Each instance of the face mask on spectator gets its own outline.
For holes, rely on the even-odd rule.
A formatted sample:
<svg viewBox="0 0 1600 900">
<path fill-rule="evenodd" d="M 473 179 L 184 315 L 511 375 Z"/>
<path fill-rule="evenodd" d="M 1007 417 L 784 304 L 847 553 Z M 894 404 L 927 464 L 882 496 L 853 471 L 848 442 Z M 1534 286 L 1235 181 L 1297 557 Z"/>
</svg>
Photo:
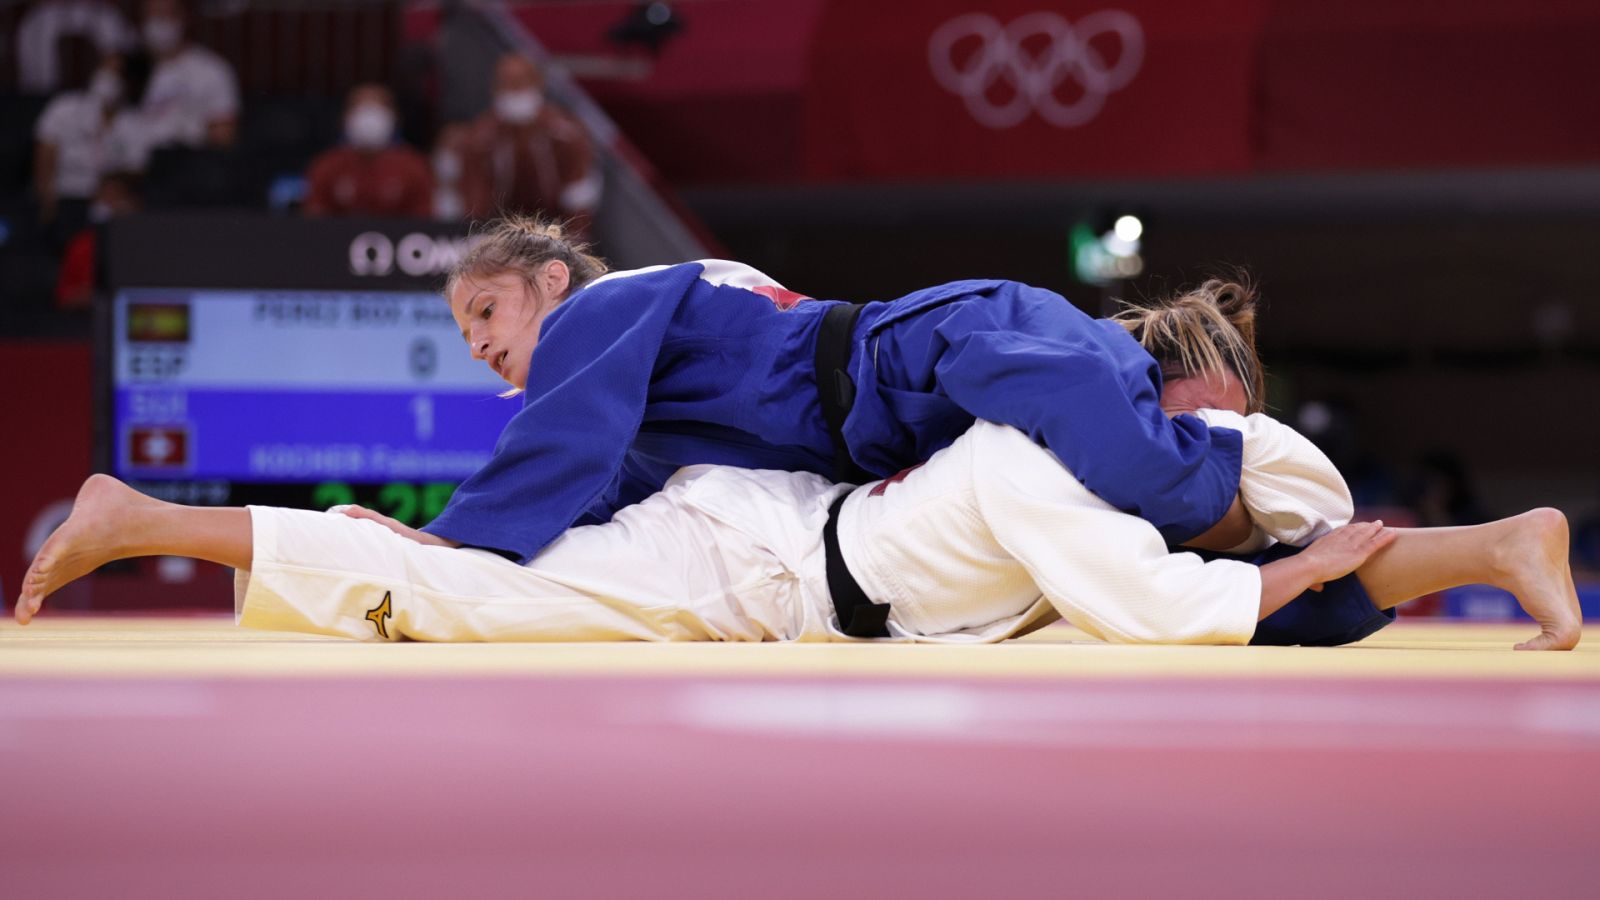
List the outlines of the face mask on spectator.
<svg viewBox="0 0 1600 900">
<path fill-rule="evenodd" d="M 114 72 L 104 69 L 100 69 L 95 72 L 87 88 L 89 96 L 99 101 L 103 106 L 108 107 L 115 105 L 121 96 L 122 88 L 120 77 Z"/>
<path fill-rule="evenodd" d="M 183 26 L 181 20 L 165 17 L 151 17 L 143 23 L 142 31 L 145 43 L 153 53 L 162 54 L 173 50 L 181 43 L 183 36 Z"/>
<path fill-rule="evenodd" d="M 533 120 L 542 108 L 543 98 L 542 93 L 532 88 L 498 93 L 494 100 L 494 108 L 499 118 L 511 124 L 524 124 Z"/>
<path fill-rule="evenodd" d="M 387 145 L 394 138 L 395 116 L 388 108 L 376 104 L 366 103 L 357 106 L 347 116 L 345 122 L 345 131 L 348 141 L 354 146 L 364 149 L 378 149 Z"/>
</svg>

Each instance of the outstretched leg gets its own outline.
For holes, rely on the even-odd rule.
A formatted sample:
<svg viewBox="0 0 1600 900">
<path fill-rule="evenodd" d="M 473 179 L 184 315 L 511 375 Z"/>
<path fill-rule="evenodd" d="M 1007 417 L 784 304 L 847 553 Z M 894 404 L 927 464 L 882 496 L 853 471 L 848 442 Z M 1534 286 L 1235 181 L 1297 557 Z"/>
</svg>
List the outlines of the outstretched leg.
<svg viewBox="0 0 1600 900">
<path fill-rule="evenodd" d="M 108 475 L 93 475 L 81 487 L 69 517 L 44 544 L 25 575 L 15 611 L 16 620 L 25 625 L 38 612 L 45 598 L 66 584 L 113 560 L 149 555 L 173 555 L 190 557 L 248 570 L 252 556 L 252 531 L 249 511 L 243 508 L 212 508 L 180 506 L 147 497 Z"/>
<path fill-rule="evenodd" d="M 1566 517 L 1555 509 L 1543 508 L 1478 526 L 1414 529 L 1396 528 L 1397 538 L 1355 571 L 1359 580 L 1379 609 L 1387 609 L 1414 598 L 1448 588 L 1470 584 L 1487 584 L 1510 591 L 1541 627 L 1541 634 L 1516 646 L 1520 650 L 1572 649 L 1581 638 L 1581 614 L 1568 562 L 1569 534 Z"/>
</svg>

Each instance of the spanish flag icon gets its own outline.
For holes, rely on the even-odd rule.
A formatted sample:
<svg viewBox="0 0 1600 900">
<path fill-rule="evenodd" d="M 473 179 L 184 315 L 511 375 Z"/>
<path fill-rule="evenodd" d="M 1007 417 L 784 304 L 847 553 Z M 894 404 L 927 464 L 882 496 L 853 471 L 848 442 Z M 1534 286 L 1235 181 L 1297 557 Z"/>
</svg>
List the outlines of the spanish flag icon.
<svg viewBox="0 0 1600 900">
<path fill-rule="evenodd" d="M 128 342 L 187 343 L 191 338 L 190 307 L 185 303 L 131 303 L 128 308 L 126 324 Z"/>
</svg>

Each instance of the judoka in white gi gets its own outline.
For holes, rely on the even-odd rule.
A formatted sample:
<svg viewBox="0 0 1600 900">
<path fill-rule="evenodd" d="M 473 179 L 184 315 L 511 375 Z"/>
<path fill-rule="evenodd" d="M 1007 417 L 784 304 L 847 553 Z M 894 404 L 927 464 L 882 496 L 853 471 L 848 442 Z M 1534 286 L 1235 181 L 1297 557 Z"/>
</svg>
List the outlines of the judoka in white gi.
<svg viewBox="0 0 1600 900">
<path fill-rule="evenodd" d="M 1055 458 L 1015 429 L 981 422 L 956 442 L 904 476 L 855 488 L 832 485 L 818 475 L 709 466 L 683 468 L 662 492 L 619 512 L 609 524 L 573 528 L 525 567 L 488 552 L 426 546 L 398 536 L 376 523 L 335 514 L 253 507 L 254 565 L 240 579 L 241 625 L 372 639 L 559 641 L 608 640 L 842 640 L 824 572 L 823 522 L 836 495 L 850 490 L 839 520 L 840 545 L 849 569 L 869 598 L 890 604 L 889 631 L 896 639 L 996 642 L 1058 615 L 1094 636 L 1118 642 L 1246 643 L 1254 633 L 1262 599 L 1261 569 L 1249 563 L 1170 553 L 1153 525 L 1114 509 L 1085 489 Z M 1264 539 L 1303 544 L 1350 520 L 1351 496 L 1327 459 L 1304 438 L 1269 418 L 1211 411 L 1206 420 L 1245 432 L 1244 500 Z"/>
</svg>

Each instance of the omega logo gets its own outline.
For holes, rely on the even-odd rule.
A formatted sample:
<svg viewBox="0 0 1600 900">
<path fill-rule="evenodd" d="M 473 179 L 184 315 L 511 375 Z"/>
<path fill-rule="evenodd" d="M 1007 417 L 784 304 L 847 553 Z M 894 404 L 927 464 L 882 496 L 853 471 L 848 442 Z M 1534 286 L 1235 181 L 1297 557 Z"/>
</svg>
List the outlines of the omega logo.
<svg viewBox="0 0 1600 900">
<path fill-rule="evenodd" d="M 385 233 L 370 231 L 359 234 L 351 241 L 348 251 L 350 270 L 355 276 L 386 277 L 397 269 L 406 276 L 421 277 L 447 272 L 471 246 L 471 240 L 466 237 L 432 236 L 419 232 L 406 233 L 396 243 Z"/>
</svg>

